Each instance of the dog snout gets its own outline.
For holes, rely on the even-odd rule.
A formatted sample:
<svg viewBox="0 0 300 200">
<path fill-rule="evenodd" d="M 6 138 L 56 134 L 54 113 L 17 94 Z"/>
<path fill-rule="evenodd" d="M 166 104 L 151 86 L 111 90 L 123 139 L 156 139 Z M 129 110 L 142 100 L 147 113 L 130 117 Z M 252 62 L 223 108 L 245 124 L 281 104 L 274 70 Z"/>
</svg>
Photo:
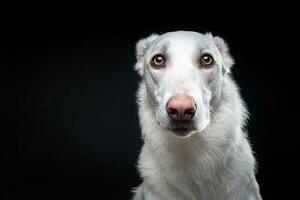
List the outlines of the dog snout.
<svg viewBox="0 0 300 200">
<path fill-rule="evenodd" d="M 196 110 L 196 104 L 193 98 L 189 96 L 185 95 L 177 95 L 172 97 L 171 97 L 167 104 L 167 111 L 168 115 L 172 120 L 177 121 L 186 121 L 190 120 L 194 117 Z"/>
</svg>

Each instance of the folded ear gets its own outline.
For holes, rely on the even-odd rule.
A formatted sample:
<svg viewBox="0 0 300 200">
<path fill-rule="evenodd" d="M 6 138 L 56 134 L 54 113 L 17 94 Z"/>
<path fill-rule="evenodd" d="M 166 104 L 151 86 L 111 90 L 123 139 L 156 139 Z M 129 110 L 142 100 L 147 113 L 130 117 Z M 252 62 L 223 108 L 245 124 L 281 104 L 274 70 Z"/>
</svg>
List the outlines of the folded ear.
<svg viewBox="0 0 300 200">
<path fill-rule="evenodd" d="M 135 65 L 135 70 L 141 75 L 139 76 L 143 76 L 144 69 L 144 57 L 146 53 L 147 50 L 153 41 L 159 37 L 157 34 L 153 34 L 137 42 L 136 47 L 136 55 L 137 61 Z"/>
<path fill-rule="evenodd" d="M 230 73 L 231 67 L 233 66 L 234 62 L 234 61 L 229 52 L 229 49 L 227 43 L 221 38 L 217 36 L 212 36 L 212 34 L 211 33 L 207 33 L 206 35 L 211 38 L 212 38 L 215 44 L 219 50 L 222 56 L 223 60 L 223 69 L 225 73 Z"/>
</svg>

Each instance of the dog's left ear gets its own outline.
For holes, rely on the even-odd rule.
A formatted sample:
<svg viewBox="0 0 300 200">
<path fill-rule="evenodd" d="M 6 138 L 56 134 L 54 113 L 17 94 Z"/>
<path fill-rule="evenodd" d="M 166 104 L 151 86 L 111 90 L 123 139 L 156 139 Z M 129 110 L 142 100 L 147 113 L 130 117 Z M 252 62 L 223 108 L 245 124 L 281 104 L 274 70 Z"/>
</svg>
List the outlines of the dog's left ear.
<svg viewBox="0 0 300 200">
<path fill-rule="evenodd" d="M 135 70 L 138 71 L 139 75 L 142 76 L 143 76 L 144 72 L 144 57 L 146 53 L 147 50 L 152 42 L 160 36 L 156 34 L 153 34 L 137 42 L 136 47 L 136 55 L 137 61 L 135 65 Z"/>
<path fill-rule="evenodd" d="M 234 62 L 234 61 L 229 52 L 229 49 L 227 43 L 221 38 L 217 36 L 214 36 L 210 33 L 208 33 L 205 35 L 211 38 L 212 38 L 215 44 L 219 50 L 222 56 L 223 60 L 223 69 L 225 73 L 230 73 L 231 67 L 233 66 Z"/>
</svg>

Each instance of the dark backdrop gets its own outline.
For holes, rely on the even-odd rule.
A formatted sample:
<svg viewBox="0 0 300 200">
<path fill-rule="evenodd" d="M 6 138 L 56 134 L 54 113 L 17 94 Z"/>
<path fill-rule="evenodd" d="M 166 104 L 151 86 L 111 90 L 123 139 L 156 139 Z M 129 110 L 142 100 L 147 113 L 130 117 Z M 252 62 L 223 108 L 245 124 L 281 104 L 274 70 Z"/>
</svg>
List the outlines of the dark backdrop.
<svg viewBox="0 0 300 200">
<path fill-rule="evenodd" d="M 135 58 L 135 43 L 140 39 L 152 33 L 162 33 L 175 30 L 190 30 L 202 32 L 210 31 L 226 40 L 236 61 L 233 71 L 233 75 L 240 86 L 242 95 L 252 115 L 248 125 L 249 136 L 258 162 L 258 172 L 257 177 L 264 199 L 295 199 L 299 181 L 299 138 L 296 95 L 298 91 L 297 69 L 299 65 L 299 48 L 293 12 L 283 18 L 280 12 L 264 10 L 259 14 L 254 10 L 246 13 L 236 13 L 230 18 L 225 18 L 222 12 L 218 17 L 207 16 L 202 18 L 196 13 L 188 15 L 178 14 L 171 17 L 160 17 L 153 19 L 145 19 L 142 12 L 131 18 L 125 19 L 126 13 L 115 19 L 103 15 L 99 16 L 55 18 L 50 17 L 41 19 L 38 15 L 31 18 L 18 17 L 15 21 L 4 20 L 2 26 L 0 63 L 1 69 L 1 163 L 1 195 L 6 199 L 22 198 L 39 199 L 73 199 L 77 197 L 84 199 L 130 199 L 130 190 L 141 182 L 135 166 L 142 143 L 140 135 L 135 94 L 139 78 L 133 69 Z"/>
</svg>

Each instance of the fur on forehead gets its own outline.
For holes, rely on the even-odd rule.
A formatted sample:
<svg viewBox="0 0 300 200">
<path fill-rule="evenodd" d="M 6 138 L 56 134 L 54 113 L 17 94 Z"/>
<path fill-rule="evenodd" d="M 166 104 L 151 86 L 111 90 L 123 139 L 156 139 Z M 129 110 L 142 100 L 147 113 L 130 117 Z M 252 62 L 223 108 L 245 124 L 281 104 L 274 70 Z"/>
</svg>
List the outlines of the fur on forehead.
<svg viewBox="0 0 300 200">
<path fill-rule="evenodd" d="M 136 55 L 137 61 L 135 65 L 135 70 L 140 74 L 138 75 L 143 76 L 144 72 L 144 57 L 146 53 L 146 52 L 151 45 L 153 41 L 154 41 L 160 36 L 157 34 L 151 34 L 151 35 L 145 38 L 138 41 L 136 45 Z M 225 41 L 221 38 L 217 36 L 214 36 L 210 33 L 206 33 L 205 36 L 212 40 L 220 52 L 222 56 L 223 64 L 223 70 L 225 74 L 230 72 L 231 67 L 234 63 L 234 61 L 230 55 L 228 46 Z"/>
</svg>

